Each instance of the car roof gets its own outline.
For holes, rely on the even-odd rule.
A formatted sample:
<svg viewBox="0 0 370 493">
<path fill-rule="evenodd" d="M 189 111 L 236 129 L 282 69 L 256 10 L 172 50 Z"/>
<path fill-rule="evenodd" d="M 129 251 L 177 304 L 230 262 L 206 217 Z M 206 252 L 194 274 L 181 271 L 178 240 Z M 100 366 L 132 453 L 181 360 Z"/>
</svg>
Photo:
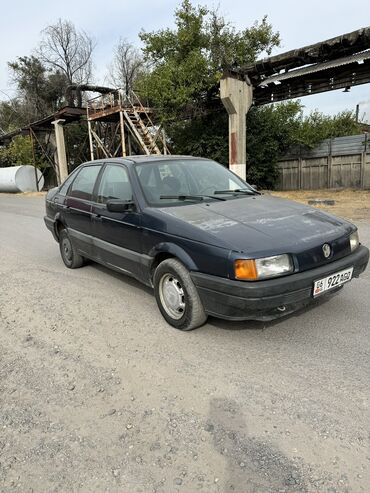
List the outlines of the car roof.
<svg viewBox="0 0 370 493">
<path fill-rule="evenodd" d="M 83 164 L 98 164 L 104 162 L 116 163 L 129 164 L 139 164 L 152 163 L 156 161 L 162 161 L 185 160 L 196 160 L 209 161 L 209 159 L 199 157 L 183 155 L 130 155 L 130 156 L 115 158 L 106 158 L 92 161 Z"/>
<path fill-rule="evenodd" d="M 208 160 L 205 158 L 201 158 L 192 156 L 184 155 L 134 155 L 132 156 L 128 156 L 123 159 L 129 160 L 134 163 L 140 164 L 148 162 L 167 160 Z"/>
</svg>

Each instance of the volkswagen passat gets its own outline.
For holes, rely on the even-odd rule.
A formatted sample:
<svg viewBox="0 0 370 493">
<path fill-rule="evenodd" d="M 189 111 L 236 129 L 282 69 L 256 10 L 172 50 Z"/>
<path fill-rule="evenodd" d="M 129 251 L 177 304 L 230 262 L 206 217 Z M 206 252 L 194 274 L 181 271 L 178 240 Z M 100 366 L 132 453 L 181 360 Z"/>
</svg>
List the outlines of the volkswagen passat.
<svg viewBox="0 0 370 493">
<path fill-rule="evenodd" d="M 179 156 L 132 156 L 125 158 L 98 160 L 78 166 L 60 187 L 50 190 L 46 197 L 45 223 L 59 244 L 63 261 L 68 268 L 80 267 L 89 259 L 131 276 L 153 288 L 159 309 L 168 323 L 181 330 L 189 330 L 204 324 L 208 315 L 233 320 L 270 320 L 291 313 L 320 297 L 332 294 L 365 270 L 369 257 L 369 250 L 360 244 L 357 228 L 349 222 L 305 205 L 261 194 L 223 166 L 211 160 Z"/>
</svg>

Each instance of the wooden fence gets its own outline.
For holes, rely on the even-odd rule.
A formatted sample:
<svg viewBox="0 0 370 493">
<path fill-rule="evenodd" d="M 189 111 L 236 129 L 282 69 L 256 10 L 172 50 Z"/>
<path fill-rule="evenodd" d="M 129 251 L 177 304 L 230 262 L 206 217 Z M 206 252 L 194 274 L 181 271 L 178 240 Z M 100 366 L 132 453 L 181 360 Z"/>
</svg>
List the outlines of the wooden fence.
<svg viewBox="0 0 370 493">
<path fill-rule="evenodd" d="M 330 139 L 324 141 L 314 149 L 297 149 L 293 151 L 278 163 L 279 171 L 279 179 L 277 185 L 278 190 L 314 189 L 335 188 L 347 188 L 370 189 L 370 140 L 366 134 Z"/>
</svg>

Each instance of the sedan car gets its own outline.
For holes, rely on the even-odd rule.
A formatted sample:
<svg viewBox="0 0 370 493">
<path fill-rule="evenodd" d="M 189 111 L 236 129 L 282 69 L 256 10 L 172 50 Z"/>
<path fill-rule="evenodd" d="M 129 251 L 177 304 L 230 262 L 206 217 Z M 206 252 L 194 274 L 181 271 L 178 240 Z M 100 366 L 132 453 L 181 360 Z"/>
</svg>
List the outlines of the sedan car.
<svg viewBox="0 0 370 493">
<path fill-rule="evenodd" d="M 83 164 L 73 171 L 62 185 L 49 191 L 46 197 L 46 225 L 60 246 L 61 257 L 68 268 L 76 268 L 91 260 L 133 277 L 153 288 L 159 309 L 167 322 L 177 329 L 190 330 L 202 325 L 209 315 L 229 320 L 269 320 L 286 315 L 320 298 L 334 293 L 365 270 L 369 257 L 369 250 L 360 244 L 357 228 L 349 222 L 314 208 L 262 194 L 222 165 L 207 159 L 179 156 L 131 156 L 126 158 L 98 160 Z"/>
</svg>

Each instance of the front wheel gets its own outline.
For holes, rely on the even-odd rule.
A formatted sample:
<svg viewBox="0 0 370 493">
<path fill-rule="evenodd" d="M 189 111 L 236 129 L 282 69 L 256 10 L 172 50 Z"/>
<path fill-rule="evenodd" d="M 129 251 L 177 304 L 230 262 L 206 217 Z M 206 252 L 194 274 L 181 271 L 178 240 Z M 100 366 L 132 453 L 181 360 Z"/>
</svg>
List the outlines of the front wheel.
<svg viewBox="0 0 370 493">
<path fill-rule="evenodd" d="M 84 263 L 84 258 L 78 254 L 74 246 L 66 229 L 62 229 L 59 235 L 59 239 L 60 251 L 62 259 L 66 267 L 73 269 L 81 267 Z"/>
<path fill-rule="evenodd" d="M 169 324 L 178 329 L 186 331 L 194 329 L 206 323 L 207 317 L 195 286 L 188 271 L 182 263 L 172 258 L 162 261 L 156 269 L 154 275 L 154 288 L 156 300 L 159 308 L 163 316 Z"/>
</svg>

